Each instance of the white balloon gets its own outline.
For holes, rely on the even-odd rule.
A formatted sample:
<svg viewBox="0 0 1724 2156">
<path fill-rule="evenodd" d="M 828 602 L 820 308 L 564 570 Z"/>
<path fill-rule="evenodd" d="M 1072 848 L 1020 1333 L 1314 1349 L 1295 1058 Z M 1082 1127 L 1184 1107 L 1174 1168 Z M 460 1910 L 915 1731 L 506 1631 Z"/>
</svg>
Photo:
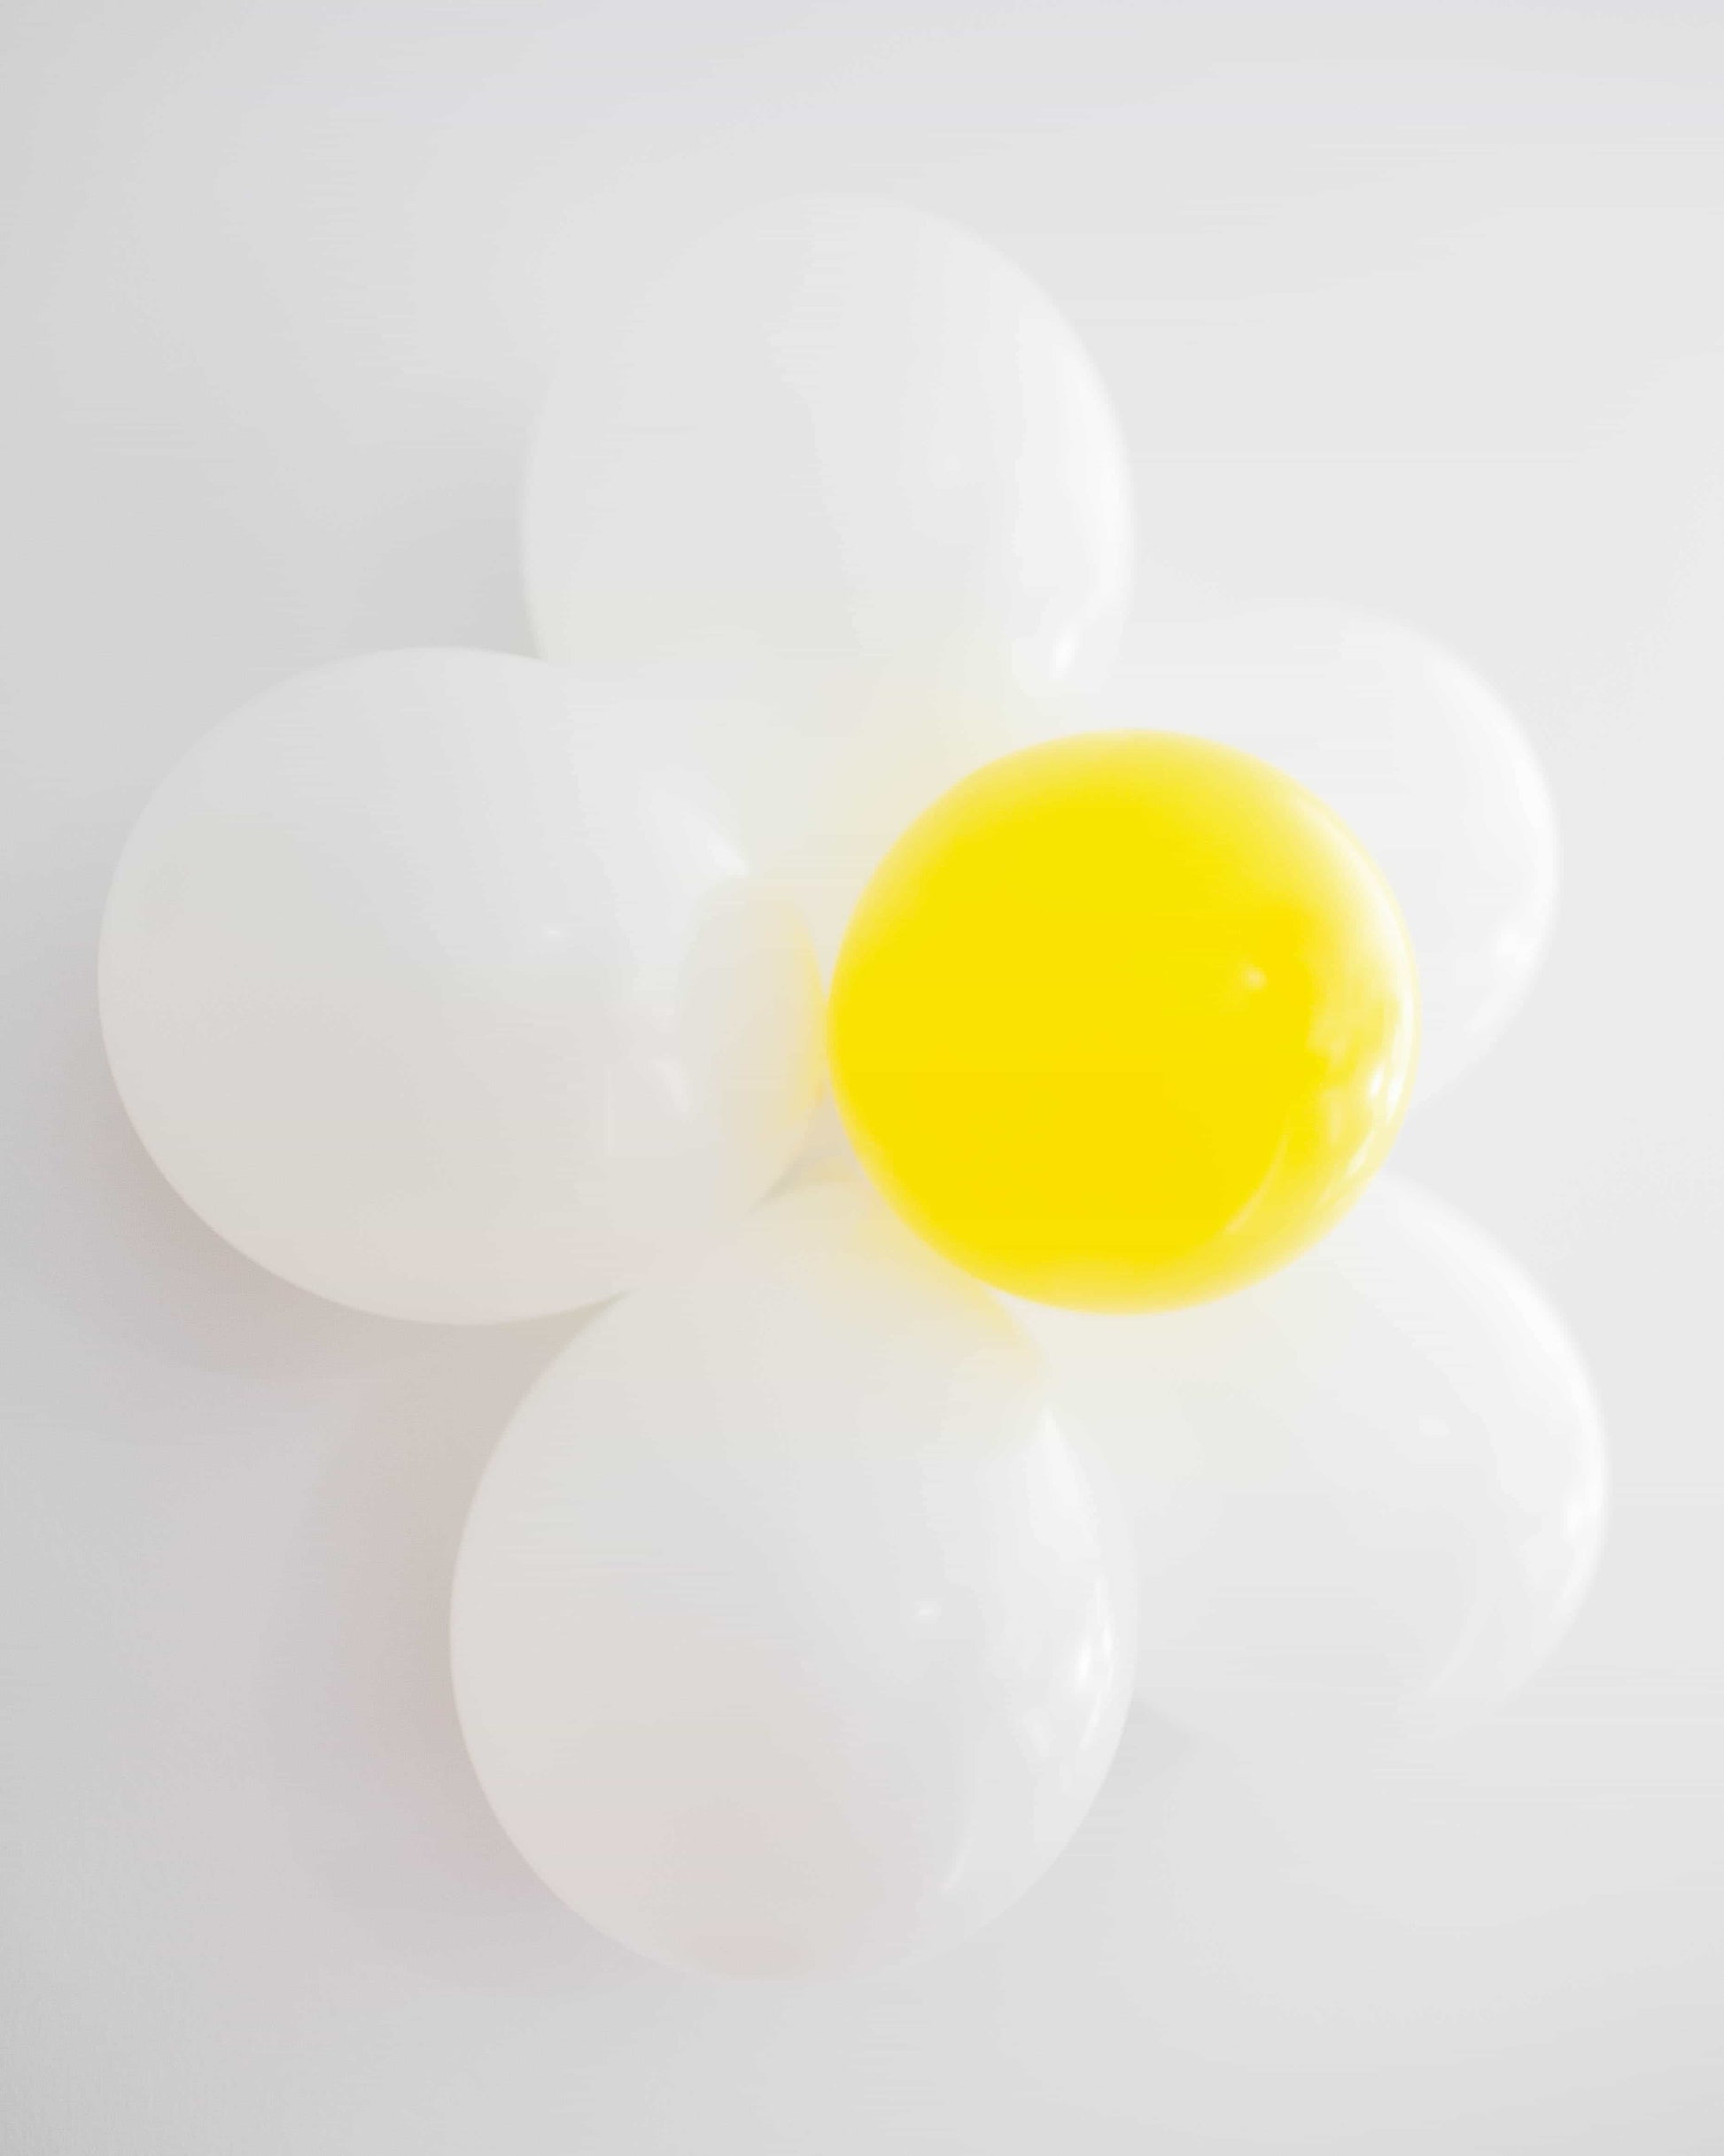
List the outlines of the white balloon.
<svg viewBox="0 0 1724 2156">
<path fill-rule="evenodd" d="M 1539 1668 L 1583 1598 L 1604 1532 L 1607 1472 L 1599 1420 L 1581 1361 L 1541 1294 L 1479 1227 L 1414 1186 L 1384 1177 L 1323 1244 L 1280 1273 L 1228 1299 L 1177 1312 L 1122 1319 L 1021 1305 L 1025 1327 L 1044 1350 L 1055 1412 L 1099 1444 L 1115 1472 L 1137 1537 L 1140 1588 L 1139 1695 L 1176 1721 L 1244 1743 L 1445 1730 L 1504 1700 Z"/>
<path fill-rule="evenodd" d="M 513 1842 L 555 1894 L 592 1923 L 647 1956 L 714 1974 L 787 1976 L 879 1965 L 955 1941 L 1009 1903 L 1048 1865 L 1088 1809 L 1114 1749 L 1130 1687 L 1131 1573 L 1117 1499 L 1046 1414 L 1035 1357 L 996 1300 L 920 1244 L 860 1186 L 827 1177 L 781 1196 L 680 1280 L 656 1284 L 605 1312 L 552 1366 L 508 1428 L 477 1494 L 459 1558 L 453 1607 L 453 1667 L 462 1728 L 483 1787 Z"/>
<path fill-rule="evenodd" d="M 588 324 L 554 385 L 529 466 L 524 522 L 527 585 L 541 650 L 609 676 L 655 671 L 703 693 L 726 682 L 754 715 L 708 731 L 703 750 L 736 798 L 744 837 L 768 867 L 792 874 L 828 953 L 868 870 L 909 820 L 967 769 L 1013 745 L 1005 712 L 1013 700 L 1101 678 L 1129 599 L 1132 555 L 1128 471 L 1112 408 L 1083 348 L 1044 294 L 981 240 L 923 214 L 869 201 L 811 200 L 755 213 L 714 230 L 679 261 L 642 274 L 613 323 Z"/>
<path fill-rule="evenodd" d="M 1426 1101 L 1486 1054 L 1524 998 L 1549 938 L 1558 886 L 1555 810 L 1537 760 L 1520 727 L 1496 695 L 1448 651 L 1406 628 L 1328 611 L 1291 609 L 1212 621 L 1135 623 L 1113 679 L 1099 697 L 1061 715 L 1073 729 L 1101 724 L 1159 728 L 1224 741 L 1258 754 L 1297 778 L 1341 814 L 1381 867 L 1404 910 L 1420 973 L 1424 1029 L 1415 1099 Z"/>
<path fill-rule="evenodd" d="M 557 669 L 524 658 L 469 650 L 377 654 L 306 674 L 245 707 L 194 747 L 145 807 L 116 870 L 103 933 L 100 973 L 103 1029 L 120 1095 L 167 1179 L 214 1229 L 281 1276 L 335 1300 L 390 1315 L 447 1321 L 508 1320 L 606 1297 L 737 1218 L 771 1186 L 799 1144 L 819 1088 L 819 987 L 806 935 L 788 899 L 757 879 L 680 774 L 643 760 Z"/>
</svg>

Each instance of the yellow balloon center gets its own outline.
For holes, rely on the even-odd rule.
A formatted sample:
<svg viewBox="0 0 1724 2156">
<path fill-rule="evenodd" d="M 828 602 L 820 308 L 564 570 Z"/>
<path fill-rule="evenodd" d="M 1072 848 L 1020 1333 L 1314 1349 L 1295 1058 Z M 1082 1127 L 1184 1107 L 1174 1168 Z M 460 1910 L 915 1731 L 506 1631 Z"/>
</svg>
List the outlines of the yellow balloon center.
<svg viewBox="0 0 1724 2156">
<path fill-rule="evenodd" d="M 1150 1309 L 1212 1298 L 1271 1271 L 1324 1234 L 1360 1193 L 1387 1152 L 1404 1108 L 1417 1047 L 1417 990 L 1407 935 L 1386 883 L 1339 818 L 1284 774 L 1245 752 L 1175 735 L 1129 731 L 1071 737 L 1013 753 L 966 777 L 911 826 L 875 872 L 850 923 L 832 985 L 828 1041 L 837 1105 L 864 1166 L 906 1221 L 961 1267 L 1024 1298 L 1099 1311 Z"/>
</svg>

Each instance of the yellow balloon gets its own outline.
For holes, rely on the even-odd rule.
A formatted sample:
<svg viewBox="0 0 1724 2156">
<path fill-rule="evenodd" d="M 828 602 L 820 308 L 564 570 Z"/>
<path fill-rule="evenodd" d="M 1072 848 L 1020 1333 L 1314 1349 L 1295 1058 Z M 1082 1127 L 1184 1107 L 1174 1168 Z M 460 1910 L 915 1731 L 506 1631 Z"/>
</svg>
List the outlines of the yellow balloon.
<svg viewBox="0 0 1724 2156">
<path fill-rule="evenodd" d="M 828 1039 L 836 1101 L 864 1167 L 910 1226 L 972 1274 L 1033 1301 L 1096 1310 L 1139 1310 L 1204 1301 L 1270 1273 L 1321 1236 L 1358 1195 L 1387 1153 L 1409 1095 L 1418 1026 L 1411 949 L 1388 886 L 1339 818 L 1282 772 L 1241 751 L 1166 733 L 1107 732 L 1032 746 L 978 769 L 940 798 L 905 833 L 875 872 L 850 923 L 832 984 Z"/>
</svg>

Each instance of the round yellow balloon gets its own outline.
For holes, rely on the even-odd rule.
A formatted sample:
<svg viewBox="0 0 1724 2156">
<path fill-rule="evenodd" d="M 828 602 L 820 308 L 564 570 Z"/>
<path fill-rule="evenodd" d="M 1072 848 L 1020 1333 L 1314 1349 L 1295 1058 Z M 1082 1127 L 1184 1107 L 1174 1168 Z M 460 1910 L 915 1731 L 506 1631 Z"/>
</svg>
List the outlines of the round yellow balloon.
<svg viewBox="0 0 1724 2156">
<path fill-rule="evenodd" d="M 936 803 L 903 836 L 876 871 L 850 922 L 832 982 L 828 1039 L 837 1105 L 864 1165 L 897 1211 L 932 1244 L 975 1275 L 1028 1299 L 1092 1310 L 1139 1310 L 1207 1300 L 1270 1272 L 1321 1236 L 1358 1195 L 1387 1152 L 1405 1106 L 1416 1051 L 1418 1008 L 1411 953 L 1392 893 L 1363 851 L 1332 812 L 1282 773 L 1242 751 L 1168 733 L 1086 734 L 1021 751 L 975 771 Z"/>
</svg>

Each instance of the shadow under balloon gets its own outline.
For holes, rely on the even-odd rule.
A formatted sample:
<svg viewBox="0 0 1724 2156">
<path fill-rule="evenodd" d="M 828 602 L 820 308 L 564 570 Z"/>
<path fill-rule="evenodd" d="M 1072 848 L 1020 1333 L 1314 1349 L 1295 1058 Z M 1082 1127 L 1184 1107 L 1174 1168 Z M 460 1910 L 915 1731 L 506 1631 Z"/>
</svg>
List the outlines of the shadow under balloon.
<svg viewBox="0 0 1724 2156">
<path fill-rule="evenodd" d="M 1097 1908 L 1115 1901 L 1123 1879 L 1141 1891 L 1143 1873 L 1156 1870 L 1169 1824 L 1182 1805 L 1192 1777 L 1210 1771 L 1220 1749 L 1134 1700 L 1125 1717 L 1118 1750 L 1095 1801 L 1066 1848 L 1017 1905 L 956 1951 L 996 1966 L 996 1981 L 1010 1989 L 1023 1972 L 1037 1969 L 1051 1978 L 1083 1964 L 1089 1955 Z"/>
<path fill-rule="evenodd" d="M 357 1424 L 335 1449 L 293 1545 L 292 1561 L 263 1645 L 257 1684 L 266 1771 L 291 1864 L 392 1954 L 466 1983 L 556 1991 L 638 1975 L 643 1965 L 599 1936 L 553 1898 L 514 1851 L 491 1813 L 470 1764 L 457 1720 L 448 1662 L 448 1594 L 462 1525 L 480 1472 L 508 1418 L 546 1363 L 586 1321 L 578 1316 L 469 1330 L 427 1327 L 424 1353 L 363 1389 Z"/>
</svg>

